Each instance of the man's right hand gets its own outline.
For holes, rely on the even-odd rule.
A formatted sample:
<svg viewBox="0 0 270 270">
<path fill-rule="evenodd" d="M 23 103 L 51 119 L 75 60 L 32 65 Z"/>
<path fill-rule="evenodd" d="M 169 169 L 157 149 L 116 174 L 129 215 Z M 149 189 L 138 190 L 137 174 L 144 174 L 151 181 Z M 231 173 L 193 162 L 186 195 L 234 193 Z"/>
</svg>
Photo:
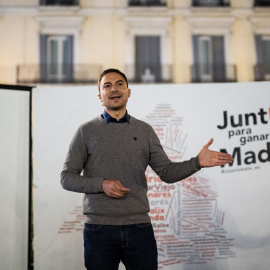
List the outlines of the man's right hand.
<svg viewBox="0 0 270 270">
<path fill-rule="evenodd" d="M 107 196 L 109 196 L 113 198 L 122 198 L 126 193 L 130 191 L 130 189 L 129 188 L 125 188 L 119 180 L 104 179 L 102 182 L 102 188 L 104 192 Z"/>
</svg>

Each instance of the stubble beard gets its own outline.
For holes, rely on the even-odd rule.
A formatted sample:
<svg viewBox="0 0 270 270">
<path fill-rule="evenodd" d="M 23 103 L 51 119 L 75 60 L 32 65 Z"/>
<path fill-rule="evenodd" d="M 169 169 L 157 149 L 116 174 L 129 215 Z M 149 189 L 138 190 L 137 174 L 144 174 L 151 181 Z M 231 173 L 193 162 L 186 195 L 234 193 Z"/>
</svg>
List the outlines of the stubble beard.
<svg viewBox="0 0 270 270">
<path fill-rule="evenodd" d="M 126 106 L 126 102 L 125 104 L 123 104 L 116 106 L 112 106 L 108 105 L 107 107 L 105 104 L 105 107 L 109 110 L 114 111 L 118 111 L 122 109 Z"/>
</svg>

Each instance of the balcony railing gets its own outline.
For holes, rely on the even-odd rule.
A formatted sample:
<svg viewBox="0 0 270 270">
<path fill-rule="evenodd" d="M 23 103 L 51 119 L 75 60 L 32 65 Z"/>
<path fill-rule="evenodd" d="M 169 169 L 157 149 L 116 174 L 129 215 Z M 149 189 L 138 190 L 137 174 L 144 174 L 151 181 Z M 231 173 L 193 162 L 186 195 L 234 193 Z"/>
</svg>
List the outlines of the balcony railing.
<svg viewBox="0 0 270 270">
<path fill-rule="evenodd" d="M 267 64 L 259 64 L 255 65 L 254 69 L 255 77 L 255 81 L 270 81 L 270 65 L 269 63 Z"/>
<path fill-rule="evenodd" d="M 236 82 L 236 69 L 235 65 L 211 64 L 195 64 L 191 66 L 192 80 L 192 82 L 205 83 L 210 82 Z"/>
<path fill-rule="evenodd" d="M 17 66 L 17 83 L 23 83 L 27 84 L 38 83 L 59 83 L 63 84 L 68 83 L 80 83 L 84 84 L 89 83 L 96 83 L 98 77 L 102 71 L 102 66 L 98 65 L 87 65 L 79 64 L 81 65 L 75 64 L 77 65 L 53 65 L 55 66 L 49 65 L 21 65 Z"/>
<path fill-rule="evenodd" d="M 154 65 L 151 67 L 143 68 L 137 67 L 134 65 L 127 65 L 125 68 L 125 72 L 128 80 L 129 82 L 140 83 L 169 83 L 173 81 L 172 70 L 172 69 L 171 65 L 161 65 L 163 66 L 158 65 Z"/>
<path fill-rule="evenodd" d="M 230 1 L 228 0 L 193 0 L 192 3 L 193 6 L 196 7 L 225 7 L 230 5 Z"/>
<path fill-rule="evenodd" d="M 78 5 L 78 0 L 40 0 L 40 5 L 45 6 L 74 6 Z"/>
<path fill-rule="evenodd" d="M 258 7 L 262 6 L 260 7 L 270 7 L 270 0 L 255 0 L 254 2 L 254 6 Z"/>
<path fill-rule="evenodd" d="M 129 6 L 166 6 L 166 0 L 129 0 Z"/>
</svg>

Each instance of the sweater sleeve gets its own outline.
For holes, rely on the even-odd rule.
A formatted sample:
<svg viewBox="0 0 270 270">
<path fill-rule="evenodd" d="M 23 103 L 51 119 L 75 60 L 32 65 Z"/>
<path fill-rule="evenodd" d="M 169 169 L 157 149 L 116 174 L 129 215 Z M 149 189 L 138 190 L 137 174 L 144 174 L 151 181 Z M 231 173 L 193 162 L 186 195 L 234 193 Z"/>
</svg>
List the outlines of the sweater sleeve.
<svg viewBox="0 0 270 270">
<path fill-rule="evenodd" d="M 63 167 L 63 171 L 61 173 L 61 184 L 64 189 L 71 191 L 82 193 L 97 193 L 102 192 L 102 182 L 103 178 L 98 178 L 82 176 L 81 173 L 87 160 L 88 156 L 87 148 L 85 142 L 83 135 L 82 127 L 80 127 L 75 134 L 71 142 L 67 156 Z"/>
<path fill-rule="evenodd" d="M 201 169 L 199 162 L 198 156 L 194 157 L 187 161 L 179 162 L 172 162 L 168 157 L 162 147 L 159 139 L 153 129 L 150 140 L 150 157 L 149 164 L 153 170 L 157 173 L 161 180 L 167 183 L 173 183 L 184 179 L 190 176 Z"/>
</svg>

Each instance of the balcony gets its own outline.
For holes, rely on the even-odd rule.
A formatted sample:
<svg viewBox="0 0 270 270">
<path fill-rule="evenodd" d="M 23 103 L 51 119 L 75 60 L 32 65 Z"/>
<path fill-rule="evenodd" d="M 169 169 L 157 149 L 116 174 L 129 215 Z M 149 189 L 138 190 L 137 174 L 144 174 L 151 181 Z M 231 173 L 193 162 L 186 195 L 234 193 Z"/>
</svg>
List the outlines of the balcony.
<svg viewBox="0 0 270 270">
<path fill-rule="evenodd" d="M 166 0 L 129 0 L 129 6 L 166 6 Z"/>
<path fill-rule="evenodd" d="M 254 69 L 255 77 L 255 81 L 270 81 L 270 63 L 260 64 L 255 65 Z"/>
<path fill-rule="evenodd" d="M 255 0 L 254 2 L 254 6 L 257 7 L 270 7 L 270 0 Z"/>
<path fill-rule="evenodd" d="M 230 6 L 230 1 L 228 0 L 193 0 L 192 2 L 192 6 L 195 7 L 226 7 Z"/>
<path fill-rule="evenodd" d="M 17 66 L 17 83 L 30 84 L 36 83 L 53 84 L 67 84 L 65 83 L 74 84 L 81 84 L 96 83 L 98 77 L 101 73 L 103 71 L 102 66 L 98 65 L 82 65 L 84 64 L 78 65 L 79 64 L 75 65 L 21 65 Z"/>
<path fill-rule="evenodd" d="M 78 4 L 78 0 L 40 0 L 40 5 L 43 6 L 77 6 Z"/>
<path fill-rule="evenodd" d="M 127 65 L 125 68 L 125 73 L 129 82 L 138 83 L 169 83 L 173 82 L 172 69 L 171 65 L 161 65 L 163 66 L 158 65 L 154 65 L 151 67 L 143 68 L 137 67 L 134 65 Z"/>
<path fill-rule="evenodd" d="M 193 83 L 203 83 L 222 82 L 236 82 L 236 69 L 235 65 L 215 64 L 195 64 L 191 66 L 192 80 Z"/>
</svg>

